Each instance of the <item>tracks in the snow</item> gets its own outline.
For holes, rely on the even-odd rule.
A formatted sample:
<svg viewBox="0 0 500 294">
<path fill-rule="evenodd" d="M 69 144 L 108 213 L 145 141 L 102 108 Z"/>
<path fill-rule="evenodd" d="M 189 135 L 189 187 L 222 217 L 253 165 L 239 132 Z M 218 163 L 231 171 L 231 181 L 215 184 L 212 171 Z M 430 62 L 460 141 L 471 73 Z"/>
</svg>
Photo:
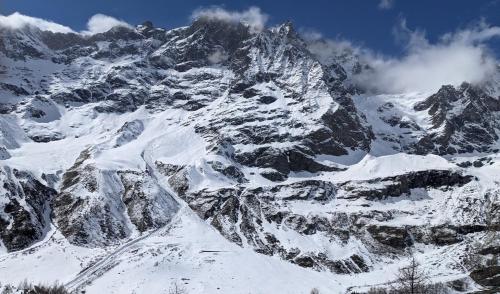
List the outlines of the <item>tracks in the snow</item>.
<svg viewBox="0 0 500 294">
<path fill-rule="evenodd" d="M 101 259 L 89 267 L 78 273 L 76 277 L 70 281 L 65 284 L 65 287 L 73 293 L 78 293 L 78 289 L 79 290 L 86 285 L 91 283 L 94 280 L 103 274 L 112 267 L 114 266 L 114 263 L 120 255 L 129 249 L 134 245 L 148 237 L 152 234 L 158 230 L 156 230 L 149 233 L 134 239 L 120 246 L 112 252 Z"/>
</svg>

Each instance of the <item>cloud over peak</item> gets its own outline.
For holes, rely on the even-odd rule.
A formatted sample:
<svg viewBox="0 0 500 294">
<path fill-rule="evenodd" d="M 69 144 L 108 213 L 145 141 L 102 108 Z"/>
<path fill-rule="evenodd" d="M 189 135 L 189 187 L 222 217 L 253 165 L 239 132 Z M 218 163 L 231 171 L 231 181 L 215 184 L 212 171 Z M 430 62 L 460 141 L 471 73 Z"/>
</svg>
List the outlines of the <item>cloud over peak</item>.
<svg viewBox="0 0 500 294">
<path fill-rule="evenodd" d="M 500 27 L 490 25 L 482 20 L 471 26 L 452 32 L 443 35 L 435 41 L 430 41 L 423 30 L 409 28 L 405 19 L 401 18 L 399 23 L 392 32 L 396 40 L 402 44 L 405 52 L 400 56 L 383 56 L 366 47 L 355 45 L 348 40 L 333 40 L 325 39 L 320 33 L 312 31 L 301 32 L 308 45 L 309 50 L 323 63 L 335 62 L 337 58 L 354 57 L 346 62 L 346 66 L 352 65 L 354 59 L 358 57 L 362 64 L 369 66 L 369 70 L 364 70 L 353 77 L 354 82 L 364 89 L 378 93 L 426 92 L 435 91 L 445 84 L 459 85 L 463 82 L 479 83 L 486 82 L 492 75 L 497 73 L 499 62 L 489 48 L 488 43 L 491 39 L 500 37 Z M 262 31 L 265 27 L 269 17 L 257 7 L 251 7 L 242 11 L 232 11 L 219 7 L 197 8 L 191 15 L 192 20 L 201 18 L 216 19 L 236 23 L 241 22 L 248 25 L 255 32 Z M 78 33 L 69 27 L 39 18 L 26 16 L 16 12 L 7 16 L 0 15 L 0 26 L 15 29 L 31 26 L 37 27 L 42 30 L 64 33 Z M 101 14 L 97 14 L 88 19 L 87 28 L 79 33 L 85 35 L 89 35 L 105 32 L 116 26 L 133 28 L 124 21 L 113 17 Z M 209 58 L 211 63 L 216 64 L 224 61 L 227 57 L 223 51 L 216 51 Z M 380 8 L 387 9 L 393 6 L 393 0 L 383 0 L 378 3 Z"/>
<path fill-rule="evenodd" d="M 227 10 L 221 7 L 215 6 L 207 8 L 199 8 L 194 11 L 191 16 L 191 20 L 195 20 L 200 18 L 217 19 L 225 21 L 237 23 L 240 22 L 245 24 L 249 26 L 254 32 L 258 32 L 263 30 L 269 18 L 269 16 L 261 11 L 261 9 L 257 7 L 251 7 L 246 10 L 242 11 L 233 11 Z"/>
<path fill-rule="evenodd" d="M 496 71 L 498 62 L 488 49 L 486 42 L 492 38 L 500 36 L 500 27 L 490 26 L 484 23 L 444 35 L 436 43 L 431 43 L 426 37 L 424 32 L 420 30 L 410 30 L 406 25 L 406 21 L 402 20 L 395 32 L 396 37 L 405 40 L 406 53 L 401 58 L 374 57 L 370 55 L 367 59 L 373 71 L 364 73 L 358 77 L 358 83 L 366 88 L 377 92 L 396 93 L 412 91 L 435 91 L 445 84 L 458 85 L 463 82 L 480 83 L 487 81 Z"/>
<path fill-rule="evenodd" d="M 74 32 L 71 28 L 56 23 L 49 20 L 45 20 L 40 18 L 32 17 L 21 14 L 17 12 L 15 12 L 10 15 L 6 16 L 0 14 L 0 26 L 5 27 L 12 29 L 20 29 L 28 26 L 35 27 L 39 28 L 40 30 L 49 31 L 57 33 L 67 33 Z"/>
<path fill-rule="evenodd" d="M 324 38 L 320 33 L 313 31 L 306 31 L 301 34 L 308 44 L 308 49 L 317 57 L 319 61 L 326 64 L 337 61 L 344 62 L 345 57 L 352 56 L 364 65 L 368 65 L 370 69 L 365 69 L 359 74 L 353 76 L 353 82 L 363 89 L 375 93 L 432 92 L 439 90 L 440 86 L 449 84 L 457 86 L 464 82 L 479 84 L 490 81 L 498 72 L 498 66 L 499 62 L 489 48 L 488 43 L 491 39 L 500 37 L 500 27 L 489 25 L 482 20 L 474 25 L 452 32 L 443 35 L 434 42 L 429 41 L 424 30 L 408 28 L 406 20 L 402 18 L 393 30 L 394 38 L 404 47 L 404 53 L 400 56 L 386 56 L 379 54 L 368 48 L 356 45 L 348 40 L 335 40 Z M 352 59 L 343 65 L 349 67 L 352 63 Z"/>
<path fill-rule="evenodd" d="M 125 27 L 132 28 L 132 26 L 126 22 L 113 17 L 102 14 L 96 14 L 90 18 L 87 23 L 87 29 L 81 33 L 86 34 L 91 34 L 102 33 L 107 31 L 116 26 L 120 26 Z"/>
<path fill-rule="evenodd" d="M 8 16 L 0 15 L 0 26 L 12 29 L 21 29 L 28 26 L 35 27 L 43 31 L 50 31 L 56 33 L 77 33 L 69 27 L 59 24 L 49 20 L 24 15 L 17 12 L 15 12 Z M 131 25 L 122 20 L 117 19 L 113 17 L 101 14 L 96 14 L 89 19 L 86 26 L 86 30 L 79 32 L 87 35 L 105 32 L 115 26 L 132 27 Z"/>
</svg>

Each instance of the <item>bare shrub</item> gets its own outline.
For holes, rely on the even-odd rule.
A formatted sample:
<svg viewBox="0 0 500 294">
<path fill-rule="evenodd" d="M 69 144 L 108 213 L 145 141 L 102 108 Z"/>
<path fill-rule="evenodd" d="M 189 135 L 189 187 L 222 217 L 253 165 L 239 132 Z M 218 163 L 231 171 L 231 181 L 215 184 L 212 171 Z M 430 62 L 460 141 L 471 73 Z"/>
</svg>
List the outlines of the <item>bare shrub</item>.
<svg viewBox="0 0 500 294">
<path fill-rule="evenodd" d="M 33 286 L 33 288 L 30 293 L 29 291 L 27 294 L 69 294 L 69 291 L 62 285 L 56 284 L 48 286 L 44 285 L 37 285 Z"/>
<path fill-rule="evenodd" d="M 421 267 L 421 266 L 413 256 L 409 265 L 399 269 L 396 280 L 394 284 L 395 289 L 394 289 L 397 293 L 418 294 L 425 294 L 429 293 L 427 290 L 430 284 L 428 275 Z"/>
<path fill-rule="evenodd" d="M 14 293 L 15 290 L 13 286 L 9 285 L 6 285 L 1 288 L 0 287 L 1 293 L 2 294 L 10 294 Z"/>
<path fill-rule="evenodd" d="M 69 291 L 62 285 L 56 283 L 52 285 L 37 284 L 33 284 L 25 280 L 16 285 L 18 286 L 6 285 L 0 289 L 2 294 L 11 294 L 15 293 L 30 294 L 69 294 Z"/>
<path fill-rule="evenodd" d="M 182 285 L 177 283 L 178 282 L 173 282 L 170 287 L 169 292 L 169 294 L 188 294 L 188 292 L 186 288 Z"/>
<path fill-rule="evenodd" d="M 431 281 L 428 274 L 416 260 L 413 256 L 410 263 L 408 266 L 400 268 L 397 274 L 396 280 L 393 284 L 392 289 L 386 292 L 375 292 L 372 294 L 381 294 L 385 293 L 390 294 L 445 294 L 449 293 L 449 288 L 442 283 L 431 283 Z"/>
<path fill-rule="evenodd" d="M 389 293 L 386 289 L 382 288 L 375 287 L 371 287 L 367 293 L 368 294 L 389 294 Z"/>
</svg>

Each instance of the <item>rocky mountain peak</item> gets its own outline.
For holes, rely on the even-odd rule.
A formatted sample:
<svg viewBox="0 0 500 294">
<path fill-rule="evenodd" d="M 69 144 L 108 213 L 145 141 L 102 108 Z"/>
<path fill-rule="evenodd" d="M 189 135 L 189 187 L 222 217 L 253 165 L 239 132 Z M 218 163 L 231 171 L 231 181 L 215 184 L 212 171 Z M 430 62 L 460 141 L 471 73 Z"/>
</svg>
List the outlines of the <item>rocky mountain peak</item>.
<svg viewBox="0 0 500 294">
<path fill-rule="evenodd" d="M 200 17 L 193 22 L 187 31 L 190 34 L 194 34 L 202 36 L 202 38 L 208 42 L 215 44 L 219 44 L 229 50 L 234 50 L 241 45 L 242 42 L 250 37 L 250 31 L 248 27 L 242 23 L 222 19 L 205 17 Z"/>
<path fill-rule="evenodd" d="M 143 27 L 149 29 L 153 29 L 154 27 L 153 23 L 152 22 L 148 20 L 148 21 L 143 22 L 139 27 Z"/>
<path fill-rule="evenodd" d="M 294 38 L 298 37 L 298 35 L 294 28 L 293 22 L 289 20 L 287 21 L 277 27 L 276 30 L 280 35 L 286 36 Z"/>
<path fill-rule="evenodd" d="M 105 32 L 91 35 L 89 39 L 93 41 L 111 41 L 122 40 L 127 41 L 138 40 L 144 38 L 141 34 L 138 33 L 135 29 L 120 25 L 117 25 Z"/>
<path fill-rule="evenodd" d="M 141 32 L 139 33 L 146 34 L 148 32 L 149 32 L 154 29 L 154 26 L 152 22 L 150 21 L 146 21 L 141 24 L 136 26 L 136 31 Z"/>
<path fill-rule="evenodd" d="M 455 153 L 479 151 L 484 151 L 498 139 L 497 133 L 500 128 L 498 117 L 499 106 L 500 101 L 488 95 L 481 87 L 473 85 L 469 83 L 464 83 L 457 87 L 446 85 L 440 88 L 438 92 L 432 95 L 425 100 L 415 105 L 414 109 L 417 111 L 428 111 L 432 122 L 432 127 L 435 131 L 424 138 L 419 146 L 427 146 L 422 142 L 434 142 L 435 146 L 439 146 L 439 153 Z"/>
<path fill-rule="evenodd" d="M 141 34 L 148 38 L 152 38 L 158 40 L 164 41 L 167 39 L 166 34 L 166 30 L 162 28 L 156 28 L 151 21 L 146 21 L 136 27 L 136 31 Z"/>
</svg>

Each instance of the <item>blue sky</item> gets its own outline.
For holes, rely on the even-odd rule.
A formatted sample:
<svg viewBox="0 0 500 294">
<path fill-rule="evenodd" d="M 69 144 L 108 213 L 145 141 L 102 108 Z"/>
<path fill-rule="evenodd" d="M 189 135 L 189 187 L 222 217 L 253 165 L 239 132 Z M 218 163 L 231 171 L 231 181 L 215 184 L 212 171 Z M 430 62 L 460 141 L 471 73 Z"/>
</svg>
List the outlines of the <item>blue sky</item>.
<svg viewBox="0 0 500 294">
<path fill-rule="evenodd" d="M 393 32 L 394 27 L 398 25 L 401 19 L 405 19 L 409 28 L 423 30 L 430 41 L 434 42 L 443 34 L 465 28 L 481 20 L 491 25 L 500 25 L 500 0 L 420 0 L 416 1 L 402 0 L 313 0 L 304 1 L 264 0 L 245 1 L 241 0 L 225 1 L 202 1 L 184 0 L 180 1 L 124 0 L 87 0 L 83 1 L 53 0 L 1 0 L 0 5 L 0 14 L 7 15 L 17 11 L 26 15 L 48 19 L 68 26 L 77 31 L 84 30 L 89 17 L 97 13 L 106 14 L 126 21 L 132 24 L 137 24 L 149 19 L 157 26 L 172 28 L 188 24 L 192 11 L 198 8 L 216 5 L 229 10 L 244 10 L 252 6 L 260 7 L 263 12 L 269 15 L 269 24 L 277 24 L 291 19 L 297 28 L 321 32 L 325 37 L 347 39 L 357 44 L 387 55 L 399 56 L 404 52 L 404 46 L 396 41 Z M 488 44 L 495 52 L 500 50 L 500 41 L 493 39 Z"/>
</svg>

